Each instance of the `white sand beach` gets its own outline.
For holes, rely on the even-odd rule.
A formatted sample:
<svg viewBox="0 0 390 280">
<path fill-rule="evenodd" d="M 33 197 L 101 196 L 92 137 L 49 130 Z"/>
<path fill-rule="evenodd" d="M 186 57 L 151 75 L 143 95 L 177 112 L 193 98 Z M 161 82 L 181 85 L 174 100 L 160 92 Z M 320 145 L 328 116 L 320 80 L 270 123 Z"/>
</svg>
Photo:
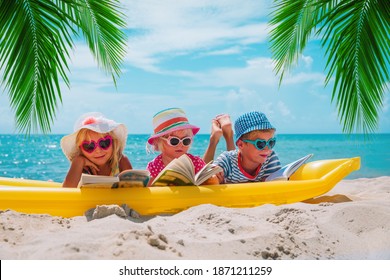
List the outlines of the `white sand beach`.
<svg viewBox="0 0 390 280">
<path fill-rule="evenodd" d="M 133 218 L 122 218 L 116 215 L 90 220 L 84 216 L 65 218 L 42 215 L 24 214 L 12 211 L 4 211 L 0 213 L 0 260 L 67 260 L 71 259 L 94 260 L 106 259 L 110 260 L 145 259 L 219 260 L 223 259 L 252 260 L 274 259 L 323 260 L 390 260 L 390 177 L 379 177 L 370 179 L 343 180 L 328 193 L 308 203 L 297 203 L 279 206 L 265 205 L 253 208 L 226 208 L 209 205 L 201 205 L 171 216 L 164 216 Z"/>
</svg>

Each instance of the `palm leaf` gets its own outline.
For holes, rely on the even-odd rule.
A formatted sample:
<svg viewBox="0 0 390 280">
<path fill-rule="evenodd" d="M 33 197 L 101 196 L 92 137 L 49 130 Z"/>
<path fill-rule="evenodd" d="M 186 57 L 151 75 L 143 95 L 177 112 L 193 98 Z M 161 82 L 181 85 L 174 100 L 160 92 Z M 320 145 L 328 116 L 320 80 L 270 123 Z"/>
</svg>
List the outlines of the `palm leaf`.
<svg viewBox="0 0 390 280">
<path fill-rule="evenodd" d="M 120 8 L 119 1 L 111 0 L 77 0 L 73 10 L 75 22 L 74 22 L 81 30 L 91 51 L 94 55 L 100 67 L 113 77 L 114 82 L 116 82 L 116 77 L 120 75 L 120 66 L 126 54 L 126 34 L 119 28 L 125 28 L 126 24 L 124 20 L 124 14 L 120 12 Z"/>
<path fill-rule="evenodd" d="M 0 69 L 4 73 L 1 80 L 9 95 L 11 106 L 15 112 L 17 129 L 28 134 L 39 129 L 45 133 L 49 132 L 57 107 L 57 101 L 62 101 L 59 81 L 60 77 L 68 87 L 70 82 L 67 77 L 68 69 L 69 50 L 73 47 L 72 36 L 77 35 L 78 28 L 82 31 L 87 40 L 89 46 L 101 67 L 112 76 L 114 81 L 120 73 L 120 66 L 125 54 L 125 35 L 119 28 L 125 26 L 123 15 L 119 11 L 120 7 L 117 0 L 15 0 L 14 1 L 0 1 Z"/>
<path fill-rule="evenodd" d="M 3 83 L 9 91 L 11 107 L 15 110 L 17 129 L 28 133 L 39 128 L 44 132 L 48 132 L 54 117 L 58 98 L 61 102 L 60 90 L 58 80 L 58 74 L 68 85 L 68 80 L 64 71 L 68 69 L 67 60 L 69 43 L 71 39 L 68 31 L 70 27 L 66 25 L 64 18 L 53 3 L 49 1 L 26 0 L 24 1 L 2 1 L 0 5 L 0 55 L 1 67 L 4 71 Z M 67 44 L 63 42 L 61 38 L 66 38 Z"/>
<path fill-rule="evenodd" d="M 296 1 L 275 1 L 278 2 L 274 7 L 275 11 L 271 14 L 272 18 L 270 21 L 271 28 L 270 35 L 271 49 L 275 63 L 275 72 L 280 75 L 280 81 L 281 83 L 285 72 L 288 72 L 296 63 L 300 54 L 306 45 L 307 41 L 311 34 L 315 26 L 313 24 L 316 15 L 314 11 L 313 1 L 307 0 L 298 0 Z"/>
<path fill-rule="evenodd" d="M 323 45 L 326 49 L 326 53 L 328 57 L 327 66 L 329 70 L 326 81 L 327 85 L 335 74 L 335 82 L 332 94 L 332 100 L 336 100 L 339 116 L 343 123 L 343 130 L 349 133 L 354 131 L 368 133 L 378 129 L 378 112 L 382 109 L 386 85 L 389 79 L 389 70 L 388 72 L 390 42 L 389 38 L 390 22 L 390 5 L 382 1 L 358 0 L 354 1 L 341 1 L 325 18 L 323 29 L 324 34 Z"/>
<path fill-rule="evenodd" d="M 284 75 L 297 61 L 299 55 L 303 50 L 312 31 L 317 30 L 315 35 L 322 36 L 322 45 L 326 50 L 328 74 L 325 83 L 329 83 L 334 76 L 335 80 L 332 95 L 332 101 L 336 101 L 339 117 L 343 124 L 343 131 L 349 133 L 354 131 L 367 133 L 375 131 L 378 126 L 378 113 L 383 105 L 384 94 L 387 89 L 386 84 L 389 80 L 389 70 L 388 72 L 390 42 L 389 38 L 390 22 L 390 2 L 378 0 L 328 0 L 306 1 L 285 0 L 277 2 L 271 23 L 274 27 L 271 31 L 271 49 L 275 63 L 275 71 L 281 75 L 280 82 Z"/>
</svg>

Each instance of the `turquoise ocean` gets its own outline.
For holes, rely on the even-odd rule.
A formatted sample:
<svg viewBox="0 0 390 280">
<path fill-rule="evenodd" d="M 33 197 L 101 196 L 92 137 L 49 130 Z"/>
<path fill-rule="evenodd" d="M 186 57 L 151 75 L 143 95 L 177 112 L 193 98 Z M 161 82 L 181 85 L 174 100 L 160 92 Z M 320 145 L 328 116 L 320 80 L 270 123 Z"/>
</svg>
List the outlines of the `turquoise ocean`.
<svg viewBox="0 0 390 280">
<path fill-rule="evenodd" d="M 354 157 L 361 157 L 361 169 L 352 173 L 346 179 L 364 178 L 370 178 L 382 176 L 390 176 L 390 134 L 380 134 L 372 135 L 368 138 L 362 135 L 356 135 L 348 136 L 340 134 L 282 134 L 277 136 L 277 143 L 274 149 L 277 153 L 282 164 L 286 164 L 310 153 L 315 154 L 310 161 L 328 159 Z M 31 135 L 27 137 L 23 135 L 14 135 L 0 134 L 0 177 L 21 178 L 39 180 L 52 180 L 58 182 L 62 182 L 69 168 L 69 163 L 63 154 L 59 143 L 63 135 Z M 135 169 L 145 169 L 147 163 L 158 154 L 148 154 L 144 146 L 149 135 L 129 135 L 125 152 Z M 209 135 L 196 135 L 190 153 L 202 156 L 208 144 Z M 221 138 L 216 155 L 225 150 L 225 142 Z"/>
</svg>

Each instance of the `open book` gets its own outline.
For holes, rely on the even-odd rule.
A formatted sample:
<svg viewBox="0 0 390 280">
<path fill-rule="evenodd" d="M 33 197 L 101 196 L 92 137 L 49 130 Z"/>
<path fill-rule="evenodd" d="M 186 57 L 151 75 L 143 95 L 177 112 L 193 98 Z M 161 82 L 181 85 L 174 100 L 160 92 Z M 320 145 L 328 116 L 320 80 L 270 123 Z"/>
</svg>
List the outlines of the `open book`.
<svg viewBox="0 0 390 280">
<path fill-rule="evenodd" d="M 288 180 L 293 173 L 297 171 L 300 166 L 301 166 L 309 159 L 313 156 L 313 154 L 309 154 L 291 163 L 284 166 L 280 169 L 279 170 L 272 173 L 267 177 L 265 181 L 284 180 Z"/>
<path fill-rule="evenodd" d="M 203 167 L 196 175 L 195 172 L 195 168 L 190 158 L 185 154 L 178 158 L 171 161 L 159 174 L 153 181 L 152 186 L 179 186 L 196 185 L 200 185 L 208 179 L 217 173 L 222 172 L 222 168 L 210 162 Z"/>
<path fill-rule="evenodd" d="M 125 170 L 120 173 L 116 176 L 108 176 L 98 175 L 82 174 L 79 184 L 79 188 L 116 188 L 139 187 L 146 187 L 150 179 L 149 171 L 145 170 L 140 170 L 131 169 Z"/>
</svg>

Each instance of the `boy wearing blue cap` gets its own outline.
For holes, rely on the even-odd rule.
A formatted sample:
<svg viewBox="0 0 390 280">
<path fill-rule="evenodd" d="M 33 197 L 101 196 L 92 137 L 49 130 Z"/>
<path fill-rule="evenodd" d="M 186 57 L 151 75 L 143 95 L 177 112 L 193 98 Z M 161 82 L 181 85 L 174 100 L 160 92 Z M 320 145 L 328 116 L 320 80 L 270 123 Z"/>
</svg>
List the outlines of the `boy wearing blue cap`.
<svg viewBox="0 0 390 280">
<path fill-rule="evenodd" d="M 218 176 L 220 183 L 236 183 L 264 181 L 270 174 L 280 169 L 281 165 L 278 157 L 272 149 L 275 145 L 276 141 L 275 134 L 275 129 L 264 114 L 260 112 L 254 111 L 241 115 L 235 122 L 235 142 L 238 149 L 233 151 L 225 151 L 213 162 L 222 167 L 224 173 Z"/>
</svg>

